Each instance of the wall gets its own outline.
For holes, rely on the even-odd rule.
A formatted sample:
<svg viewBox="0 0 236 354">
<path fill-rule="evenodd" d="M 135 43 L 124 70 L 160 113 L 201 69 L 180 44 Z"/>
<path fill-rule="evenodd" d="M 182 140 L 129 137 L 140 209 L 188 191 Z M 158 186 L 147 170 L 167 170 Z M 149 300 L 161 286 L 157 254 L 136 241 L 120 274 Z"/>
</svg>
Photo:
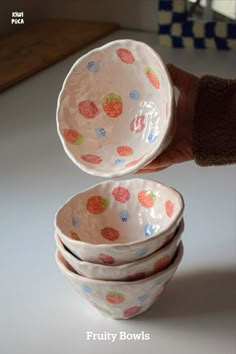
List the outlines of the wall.
<svg viewBox="0 0 236 354">
<path fill-rule="evenodd" d="M 157 0 L 90 0 L 69 0 L 65 2 L 64 0 L 58 0 L 56 7 L 54 2 L 50 0 L 47 6 L 47 16 L 52 17 L 69 17 L 93 21 L 110 22 L 115 22 L 120 24 L 124 28 L 130 28 L 135 29 L 156 31 L 157 25 Z"/>
</svg>

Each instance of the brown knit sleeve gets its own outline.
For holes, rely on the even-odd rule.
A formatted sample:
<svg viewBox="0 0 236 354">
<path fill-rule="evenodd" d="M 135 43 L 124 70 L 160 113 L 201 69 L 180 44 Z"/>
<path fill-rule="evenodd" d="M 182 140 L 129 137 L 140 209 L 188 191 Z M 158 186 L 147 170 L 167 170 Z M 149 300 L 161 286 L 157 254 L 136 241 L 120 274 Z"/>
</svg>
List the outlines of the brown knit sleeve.
<svg viewBox="0 0 236 354">
<path fill-rule="evenodd" d="M 193 155 L 196 163 L 202 166 L 220 165 L 236 163 L 236 80 L 223 79 L 208 75 L 204 75 L 200 80 L 193 121 Z"/>
</svg>

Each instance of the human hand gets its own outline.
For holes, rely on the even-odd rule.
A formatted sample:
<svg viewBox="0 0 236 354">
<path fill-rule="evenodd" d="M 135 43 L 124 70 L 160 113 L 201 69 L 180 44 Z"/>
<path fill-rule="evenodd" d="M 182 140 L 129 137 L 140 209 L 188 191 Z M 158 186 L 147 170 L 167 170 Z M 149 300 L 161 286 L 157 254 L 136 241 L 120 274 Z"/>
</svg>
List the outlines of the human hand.
<svg viewBox="0 0 236 354">
<path fill-rule="evenodd" d="M 173 139 L 169 146 L 154 160 L 136 173 L 147 173 L 156 172 L 171 166 L 171 165 L 188 161 L 193 159 L 192 146 L 192 123 L 198 87 L 199 78 L 176 67 L 172 64 L 168 64 L 167 66 L 174 85 L 179 91 L 175 115 L 176 123 L 176 131 Z"/>
</svg>

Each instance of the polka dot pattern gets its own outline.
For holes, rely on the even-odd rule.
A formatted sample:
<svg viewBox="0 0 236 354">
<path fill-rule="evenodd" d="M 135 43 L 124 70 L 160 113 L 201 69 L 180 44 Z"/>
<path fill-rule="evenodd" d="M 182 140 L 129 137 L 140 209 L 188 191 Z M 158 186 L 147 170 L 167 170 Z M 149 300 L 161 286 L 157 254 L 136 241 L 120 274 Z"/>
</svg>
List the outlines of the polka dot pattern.
<svg viewBox="0 0 236 354">
<path fill-rule="evenodd" d="M 160 58 L 155 56 L 152 49 L 145 44 L 127 40 L 127 47 L 114 42 L 110 47 L 99 48 L 78 60 L 66 79 L 59 97 L 57 115 L 59 126 L 59 133 L 63 141 L 66 152 L 79 167 L 86 168 L 86 172 L 97 171 L 98 175 L 106 173 L 108 169 L 116 171 L 124 171 L 128 168 L 135 168 L 136 164 L 142 161 L 140 158 L 142 153 L 144 159 L 163 141 L 167 131 L 166 129 L 170 122 L 169 112 L 172 104 L 170 94 L 171 83 L 164 69 Z M 125 75 L 131 78 L 124 84 L 120 85 L 120 78 Z M 118 163 L 120 155 L 128 158 L 125 164 Z M 129 149 L 123 148 L 118 149 L 117 145 L 125 147 L 127 141 L 131 142 Z M 84 157 L 96 155 L 96 161 Z M 142 51 L 142 58 L 140 58 L 140 49 L 145 46 Z M 117 132 L 122 132 L 117 139 Z M 162 97 L 166 97 L 164 104 Z M 106 146 L 110 150 L 107 154 Z M 78 82 L 84 83 L 78 86 Z"/>
<path fill-rule="evenodd" d="M 82 259 L 101 264 L 121 264 L 135 261 L 151 254 L 154 250 L 159 248 L 172 237 L 176 227 L 169 234 L 168 230 L 176 224 L 176 219 L 181 211 L 180 207 L 178 193 L 154 181 L 138 179 L 130 179 L 132 180 L 109 181 L 101 183 L 83 192 L 72 198 L 59 210 L 56 223 L 61 231 L 59 235 L 65 234 L 68 241 L 82 241 L 73 243 L 71 248 L 69 243 L 68 248 L 72 249 L 76 255 L 76 249 L 78 249 L 78 253 Z M 114 251 L 118 247 L 124 247 L 124 251 Z M 167 206 L 171 206 L 171 210 L 167 210 Z M 125 257 L 128 257 L 127 262 Z"/>
<path fill-rule="evenodd" d="M 65 262 L 64 258 L 57 259 L 57 263 L 67 279 L 72 283 L 73 287 L 97 309 L 103 314 L 112 318 L 121 319 L 130 318 L 140 314 L 148 309 L 155 301 L 160 299 L 174 275 L 181 261 L 183 254 L 183 245 L 178 249 L 178 253 L 171 265 L 164 273 L 157 273 L 147 278 L 140 280 L 131 279 L 130 281 L 123 281 L 119 282 L 111 281 L 103 281 L 86 278 L 75 273 Z"/>
</svg>

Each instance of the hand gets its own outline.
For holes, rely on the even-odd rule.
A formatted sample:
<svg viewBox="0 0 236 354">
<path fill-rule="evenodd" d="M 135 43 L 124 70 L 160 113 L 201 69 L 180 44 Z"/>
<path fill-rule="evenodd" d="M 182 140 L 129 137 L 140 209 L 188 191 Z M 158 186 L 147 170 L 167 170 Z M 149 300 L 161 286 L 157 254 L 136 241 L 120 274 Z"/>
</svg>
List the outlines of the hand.
<svg viewBox="0 0 236 354">
<path fill-rule="evenodd" d="M 154 160 L 136 173 L 147 173 L 156 172 L 171 166 L 171 165 L 188 161 L 193 159 L 192 146 L 192 122 L 194 111 L 199 81 L 199 78 L 180 69 L 169 63 L 167 66 L 174 85 L 178 90 L 179 94 L 177 102 L 176 113 L 175 117 L 176 121 L 176 131 L 172 141 L 165 151 L 164 151 Z"/>
</svg>

